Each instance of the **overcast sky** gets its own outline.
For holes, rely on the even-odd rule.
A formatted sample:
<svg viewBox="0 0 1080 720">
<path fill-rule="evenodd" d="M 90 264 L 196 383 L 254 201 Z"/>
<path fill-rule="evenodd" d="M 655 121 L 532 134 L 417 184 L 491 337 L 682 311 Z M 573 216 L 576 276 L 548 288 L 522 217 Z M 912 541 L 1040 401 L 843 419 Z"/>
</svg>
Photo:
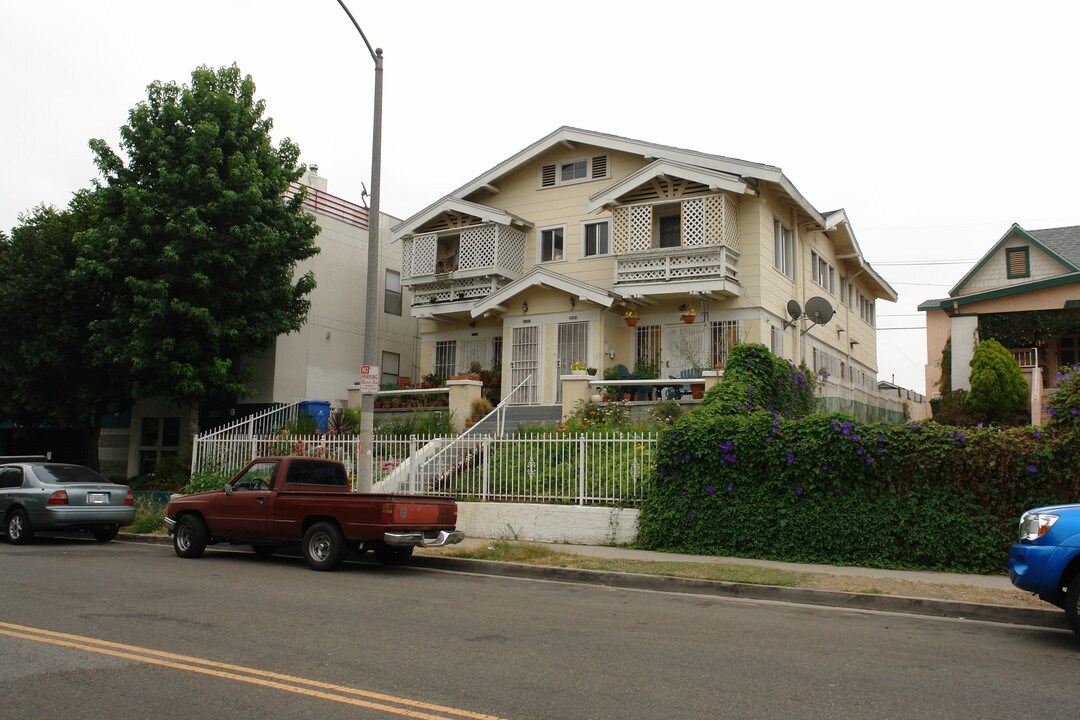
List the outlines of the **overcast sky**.
<svg viewBox="0 0 1080 720">
<path fill-rule="evenodd" d="M 410 2 L 345 0 L 373 45 L 385 49 L 383 211 L 404 219 L 560 126 L 571 126 L 778 166 L 817 210 L 846 209 L 866 258 L 900 295 L 898 304 L 878 302 L 879 377 L 921 391 L 926 354 L 924 330 L 924 321 L 915 306 L 946 293 L 1015 221 L 1029 230 L 1080 224 L 1077 32 L 1080 2 L 681 2 Z M 97 175 L 86 141 L 99 137 L 117 147 L 118 129 L 153 80 L 189 82 L 193 67 L 236 64 L 252 77 L 274 123 L 275 140 L 288 136 L 300 146 L 304 163 L 319 165 L 332 193 L 357 202 L 370 173 L 373 61 L 337 0 L 191 0 L 169 3 L 121 0 L 3 0 L 0 4 L 0 130 L 5 170 L 0 177 L 0 227 L 10 230 L 20 213 L 42 202 L 62 206 Z"/>
</svg>

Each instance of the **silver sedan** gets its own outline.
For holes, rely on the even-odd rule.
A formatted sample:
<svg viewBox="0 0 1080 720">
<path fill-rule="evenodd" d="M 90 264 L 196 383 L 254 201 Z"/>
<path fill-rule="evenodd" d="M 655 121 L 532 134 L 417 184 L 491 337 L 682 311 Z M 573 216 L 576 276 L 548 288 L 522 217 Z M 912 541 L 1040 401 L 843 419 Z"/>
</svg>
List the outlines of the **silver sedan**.
<svg viewBox="0 0 1080 720">
<path fill-rule="evenodd" d="M 0 465 L 0 515 L 4 520 L 8 540 L 13 544 L 26 544 L 38 530 L 88 531 L 100 542 L 107 542 L 115 538 L 121 526 L 131 524 L 134 518 L 133 494 L 128 486 L 110 482 L 89 468 L 73 464 L 38 462 L 19 462 Z"/>
</svg>

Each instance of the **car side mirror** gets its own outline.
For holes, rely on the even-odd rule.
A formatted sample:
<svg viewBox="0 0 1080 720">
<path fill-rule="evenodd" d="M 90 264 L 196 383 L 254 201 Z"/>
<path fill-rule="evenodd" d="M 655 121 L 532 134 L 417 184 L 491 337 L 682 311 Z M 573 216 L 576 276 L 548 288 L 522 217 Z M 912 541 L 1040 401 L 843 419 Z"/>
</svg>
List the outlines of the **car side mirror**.
<svg viewBox="0 0 1080 720">
<path fill-rule="evenodd" d="M 225 494 L 228 495 L 232 494 L 234 490 L 233 486 L 230 484 L 226 484 L 223 488 Z"/>
</svg>

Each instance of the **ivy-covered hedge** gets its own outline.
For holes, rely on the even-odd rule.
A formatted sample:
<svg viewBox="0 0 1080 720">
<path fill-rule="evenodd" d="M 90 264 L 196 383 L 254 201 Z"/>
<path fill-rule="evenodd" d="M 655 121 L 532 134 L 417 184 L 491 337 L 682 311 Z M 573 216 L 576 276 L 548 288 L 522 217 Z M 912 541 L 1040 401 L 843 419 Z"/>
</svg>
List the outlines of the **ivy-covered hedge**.
<svg viewBox="0 0 1080 720">
<path fill-rule="evenodd" d="M 782 415 L 771 400 L 748 407 L 746 387 L 756 380 L 736 377 L 738 388 L 714 387 L 699 410 L 678 419 L 659 445 L 655 483 L 645 500 L 639 520 L 639 544 L 649 549 L 834 564 L 920 568 L 984 573 L 1004 571 L 1020 513 L 1033 506 L 1080 500 L 1080 424 L 1063 422 L 1044 428 L 956 428 L 932 422 L 862 425 L 845 415 Z M 755 366 L 772 373 L 784 369 L 768 359 Z"/>
<path fill-rule="evenodd" d="M 779 560 L 884 567 L 905 567 L 972 572 L 1000 572 L 1006 568 L 1008 545 L 1014 542 L 1018 515 L 1029 507 L 1080 499 L 1080 433 L 1074 428 L 1049 429 L 1021 428 L 959 430 L 934 423 L 860 425 L 843 415 L 817 415 L 791 421 L 764 410 L 741 417 L 703 409 L 680 419 L 660 443 L 656 482 L 641 509 L 639 543 L 657 550 L 766 558 Z"/>
</svg>

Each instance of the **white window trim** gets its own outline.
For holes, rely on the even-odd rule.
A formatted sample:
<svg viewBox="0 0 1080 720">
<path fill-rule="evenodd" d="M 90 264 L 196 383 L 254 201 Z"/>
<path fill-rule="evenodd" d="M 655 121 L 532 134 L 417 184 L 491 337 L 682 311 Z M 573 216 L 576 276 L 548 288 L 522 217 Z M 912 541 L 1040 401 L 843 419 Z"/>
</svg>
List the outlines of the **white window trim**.
<svg viewBox="0 0 1080 720">
<path fill-rule="evenodd" d="M 794 250 L 795 240 L 793 230 L 782 220 L 778 217 L 774 217 L 773 229 L 774 231 L 773 241 L 774 259 L 773 267 L 779 272 L 790 280 L 795 280 L 795 254 Z M 787 230 L 787 236 L 789 240 L 789 251 L 783 253 L 783 257 L 778 251 L 778 240 L 777 229 L 778 225 L 783 230 Z"/>
<path fill-rule="evenodd" d="M 537 241 L 536 252 L 536 260 L 537 264 L 552 264 L 567 261 L 568 238 L 566 225 L 554 225 L 538 228 L 536 234 Z M 562 251 L 562 256 L 548 260 L 543 260 L 544 234 L 546 231 L 561 230 L 563 246 Z"/>
<path fill-rule="evenodd" d="M 612 255 L 611 248 L 612 244 L 611 229 L 611 219 L 596 220 L 582 221 L 579 228 L 580 248 L 579 255 L 581 259 L 589 259 L 608 256 Z M 607 225 L 607 252 L 590 255 L 586 253 L 587 242 L 586 231 L 586 227 L 595 225 Z M 565 233 L 564 235 L 564 245 L 565 243 Z"/>
<path fill-rule="evenodd" d="M 821 252 L 811 249 L 811 278 L 813 282 L 835 296 L 836 292 L 835 288 L 836 268 L 832 263 L 825 259 Z M 822 274 L 824 274 L 825 283 L 822 282 Z M 824 268 L 824 273 L 819 271 Z"/>
</svg>

